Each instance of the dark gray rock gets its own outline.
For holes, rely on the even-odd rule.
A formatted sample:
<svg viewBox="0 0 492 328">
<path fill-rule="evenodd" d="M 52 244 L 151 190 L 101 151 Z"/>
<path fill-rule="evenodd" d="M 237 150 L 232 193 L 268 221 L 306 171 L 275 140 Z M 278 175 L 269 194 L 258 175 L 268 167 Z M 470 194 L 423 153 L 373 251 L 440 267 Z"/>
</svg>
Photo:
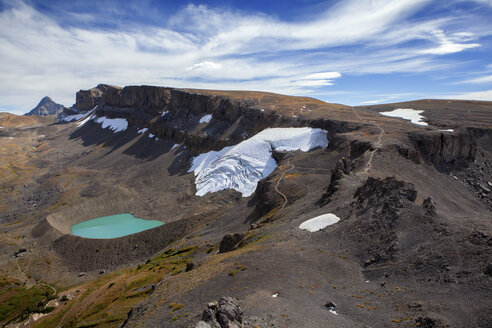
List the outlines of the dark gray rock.
<svg viewBox="0 0 492 328">
<path fill-rule="evenodd" d="M 23 256 L 27 251 L 27 249 L 25 248 L 22 248 L 18 249 L 18 250 L 14 252 L 12 256 L 15 258 Z"/>
<path fill-rule="evenodd" d="M 223 238 L 220 244 L 219 251 L 219 253 L 223 253 L 231 251 L 237 249 L 240 242 L 244 237 L 245 235 L 242 233 L 236 233 L 234 234 L 226 234 Z"/>
<path fill-rule="evenodd" d="M 223 297 L 217 302 L 212 302 L 207 304 L 207 308 L 203 312 L 201 320 L 193 327 L 198 328 L 236 328 L 242 327 L 243 318 L 242 317 L 243 313 L 241 309 L 238 304 L 237 300 L 231 297 Z"/>
<path fill-rule="evenodd" d="M 484 274 L 488 276 L 492 276 L 492 263 L 489 263 L 484 270 Z"/>
<path fill-rule="evenodd" d="M 343 157 L 339 159 L 335 167 L 331 173 L 330 183 L 326 191 L 317 203 L 320 207 L 324 206 L 330 202 L 333 195 L 339 188 L 339 182 L 344 175 L 349 175 L 351 168 L 351 159 Z"/>
<path fill-rule="evenodd" d="M 195 267 L 196 266 L 194 262 L 190 262 L 188 263 L 187 263 L 186 267 L 185 272 L 188 272 L 194 269 Z"/>
</svg>

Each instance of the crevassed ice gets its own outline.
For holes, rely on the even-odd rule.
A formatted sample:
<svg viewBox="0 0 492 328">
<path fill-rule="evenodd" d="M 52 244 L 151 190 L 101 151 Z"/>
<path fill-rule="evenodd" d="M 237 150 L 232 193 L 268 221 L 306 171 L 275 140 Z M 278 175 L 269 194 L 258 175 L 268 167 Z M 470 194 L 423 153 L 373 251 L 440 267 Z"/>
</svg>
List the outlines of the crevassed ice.
<svg viewBox="0 0 492 328">
<path fill-rule="evenodd" d="M 126 119 L 122 118 L 115 118 L 113 119 L 102 116 L 95 119 L 95 122 L 98 123 L 102 124 L 102 128 L 109 128 L 113 131 L 116 132 L 120 132 L 126 130 L 128 127 L 128 123 Z"/>
<path fill-rule="evenodd" d="M 341 219 L 334 214 L 330 213 L 322 215 L 321 215 L 303 222 L 303 223 L 300 224 L 299 228 L 305 230 L 307 230 L 311 232 L 315 232 L 323 229 L 330 225 L 337 223 L 337 222 Z"/>
<path fill-rule="evenodd" d="M 275 170 L 277 164 L 271 155 L 273 150 L 286 151 L 300 150 L 305 151 L 318 147 L 325 148 L 328 144 L 327 131 L 319 129 L 305 127 L 303 128 L 277 128 L 267 129 L 236 145 L 227 147 L 219 151 L 212 151 L 201 154 L 193 159 L 191 167 L 188 172 L 194 172 L 197 191 L 195 195 L 202 196 L 210 192 L 215 192 L 227 189 L 233 189 L 241 193 L 243 197 L 247 197 L 254 193 L 259 181 L 267 176 Z"/>
<path fill-rule="evenodd" d="M 421 115 L 424 111 L 424 110 L 405 109 L 399 108 L 401 109 L 396 109 L 392 111 L 386 112 L 380 112 L 380 114 L 385 116 L 392 117 L 403 118 L 401 119 L 409 120 L 414 124 L 419 125 L 426 126 L 429 124 L 423 121 L 425 117 Z"/>
<path fill-rule="evenodd" d="M 207 114 L 202 117 L 201 118 L 199 121 L 199 123 L 209 123 L 211 121 L 212 117 L 212 115 L 211 114 Z"/>
</svg>

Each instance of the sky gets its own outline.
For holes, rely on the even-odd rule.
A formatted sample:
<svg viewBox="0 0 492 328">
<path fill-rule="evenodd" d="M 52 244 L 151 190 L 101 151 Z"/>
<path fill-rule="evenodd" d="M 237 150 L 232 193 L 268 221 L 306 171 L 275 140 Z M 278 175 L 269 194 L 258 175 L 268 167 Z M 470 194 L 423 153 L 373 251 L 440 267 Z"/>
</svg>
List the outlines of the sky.
<svg viewBox="0 0 492 328">
<path fill-rule="evenodd" d="M 258 0 L 127 1 L 107 0 L 68 1 L 64 0 L 0 0 L 0 110 L 21 114 L 35 107 L 42 97 L 49 96 L 56 102 L 71 106 L 75 101 L 76 91 L 93 87 L 100 83 L 116 85 L 154 85 L 183 88 L 268 91 L 291 95 L 314 97 L 323 101 L 355 105 L 377 104 L 428 98 L 492 100 L 492 0 L 366 0 L 321 1 L 309 0 L 272 1 Z"/>
</svg>

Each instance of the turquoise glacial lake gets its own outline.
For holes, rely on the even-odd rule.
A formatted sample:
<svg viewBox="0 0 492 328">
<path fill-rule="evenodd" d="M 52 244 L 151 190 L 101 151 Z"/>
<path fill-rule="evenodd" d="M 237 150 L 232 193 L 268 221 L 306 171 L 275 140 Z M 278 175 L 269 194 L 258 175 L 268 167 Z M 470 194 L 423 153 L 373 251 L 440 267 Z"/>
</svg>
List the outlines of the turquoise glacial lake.
<svg viewBox="0 0 492 328">
<path fill-rule="evenodd" d="M 164 224 L 163 222 L 156 220 L 145 220 L 137 218 L 130 214 L 119 214 L 115 215 L 107 216 L 81 222 L 72 226 L 71 229 L 72 234 L 75 235 L 86 238 L 97 239 L 109 239 L 116 238 L 144 231 Z"/>
</svg>

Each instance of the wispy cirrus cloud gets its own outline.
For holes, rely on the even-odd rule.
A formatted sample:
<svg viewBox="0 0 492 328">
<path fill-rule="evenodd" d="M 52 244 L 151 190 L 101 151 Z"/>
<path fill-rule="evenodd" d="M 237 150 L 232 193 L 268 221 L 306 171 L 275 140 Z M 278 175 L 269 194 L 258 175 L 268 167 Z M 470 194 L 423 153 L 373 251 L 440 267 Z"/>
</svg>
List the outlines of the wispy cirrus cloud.
<svg viewBox="0 0 492 328">
<path fill-rule="evenodd" d="M 492 83 L 492 75 L 486 75 L 488 76 L 484 76 L 467 80 L 459 82 L 462 83 L 481 84 L 486 83 Z"/>
<path fill-rule="evenodd" d="M 492 99 L 492 90 L 477 91 L 454 94 L 452 94 L 445 96 L 439 98 L 454 99 L 474 100 L 483 101 L 491 101 Z"/>
<path fill-rule="evenodd" d="M 74 91 L 101 83 L 122 85 L 137 84 L 151 84 L 183 87 L 225 89 L 251 89 L 293 94 L 330 94 L 329 88 L 350 77 L 368 74 L 418 73 L 456 69 L 462 62 L 454 60 L 442 60 L 441 57 L 480 47 L 480 36 L 492 35 L 492 30 L 484 26 L 478 31 L 469 32 L 464 24 L 458 24 L 462 17 L 451 14 L 446 18 L 430 16 L 416 19 L 414 15 L 433 3 L 429 0 L 407 0 L 341 1 L 302 20 L 283 21 L 279 18 L 259 12 L 247 13 L 235 10 L 191 4 L 180 9 L 160 24 L 145 24 L 137 22 L 111 22 L 110 26 L 100 26 L 96 15 L 67 12 L 47 14 L 20 0 L 4 6 L 0 16 L 0 105 L 20 111 L 28 111 L 42 96 L 49 95 L 68 106 L 74 99 Z M 72 25 L 66 22 L 67 15 L 78 23 Z M 117 12 L 114 16 L 123 17 L 125 13 Z"/>
</svg>

